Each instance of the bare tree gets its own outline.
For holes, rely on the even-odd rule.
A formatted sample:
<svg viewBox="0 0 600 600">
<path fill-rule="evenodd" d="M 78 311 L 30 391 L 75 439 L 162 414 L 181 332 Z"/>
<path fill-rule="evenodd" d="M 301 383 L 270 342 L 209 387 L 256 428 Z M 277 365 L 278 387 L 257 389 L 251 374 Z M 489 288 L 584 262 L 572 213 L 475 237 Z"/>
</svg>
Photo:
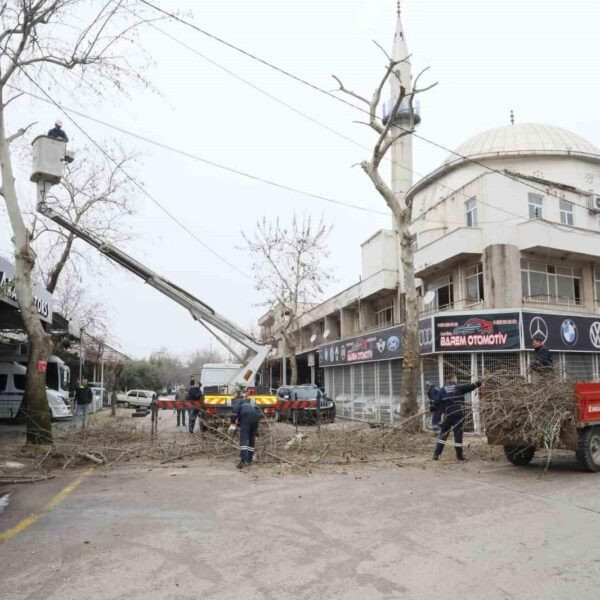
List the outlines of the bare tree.
<svg viewBox="0 0 600 600">
<path fill-rule="evenodd" d="M 278 219 L 270 223 L 264 218 L 256 223 L 256 228 L 252 234 L 241 232 L 252 257 L 252 268 L 256 289 L 266 297 L 263 305 L 275 311 L 277 318 L 273 334 L 285 340 L 285 350 L 290 357 L 291 375 L 291 384 L 297 384 L 297 363 L 296 359 L 297 339 L 297 329 L 299 320 L 322 296 L 326 283 L 333 279 L 332 274 L 324 264 L 329 255 L 326 243 L 331 227 L 320 220 L 316 227 L 309 216 L 301 220 L 294 216 L 290 227 L 283 226 Z"/>
<path fill-rule="evenodd" d="M 403 379 L 406 392 L 401 411 L 403 416 L 410 416 L 418 412 L 417 393 L 417 384 L 419 368 L 418 315 L 417 291 L 415 282 L 414 251 L 415 240 L 410 228 L 412 220 L 412 201 L 397 196 L 381 175 L 380 166 L 389 151 L 401 138 L 412 134 L 415 129 L 415 100 L 417 95 L 432 88 L 435 84 L 422 88 L 418 87 L 419 80 L 427 69 L 420 72 L 411 88 L 411 81 L 402 81 L 399 65 L 408 61 L 410 57 L 405 57 L 397 60 L 392 58 L 377 44 L 384 53 L 388 61 L 384 74 L 370 100 L 344 86 L 340 78 L 333 76 L 339 86 L 339 91 L 359 100 L 368 107 L 368 126 L 378 134 L 371 158 L 361 162 L 361 167 L 369 177 L 377 191 L 383 198 L 393 215 L 396 229 L 400 242 L 404 293 L 400 296 L 401 312 L 405 317 L 403 363 Z M 400 88 L 386 122 L 382 122 L 377 113 L 383 91 L 388 81 Z"/>
<path fill-rule="evenodd" d="M 115 341 L 110 337 L 109 316 L 106 309 L 106 305 L 101 299 L 97 299 L 85 285 L 77 273 L 67 270 L 63 273 L 61 281 L 54 294 L 54 309 L 67 319 L 74 322 L 82 329 L 94 336 L 102 339 L 109 343 Z"/>
<path fill-rule="evenodd" d="M 100 95 L 110 89 L 123 90 L 128 82 L 143 82 L 140 72 L 130 61 L 136 45 L 136 33 L 145 19 L 134 16 L 130 10 L 133 0 L 117 0 L 91 4 L 82 0 L 16 0 L 0 4 L 0 169 L 2 177 L 1 194 L 4 198 L 12 230 L 15 260 L 15 286 L 22 317 L 29 341 L 28 375 L 25 395 L 28 413 L 27 438 L 31 444 L 51 441 L 51 424 L 45 389 L 45 373 L 38 366 L 49 357 L 52 347 L 51 337 L 44 329 L 37 315 L 33 293 L 32 276 L 36 257 L 31 244 L 31 237 L 20 209 L 11 156 L 11 143 L 26 132 L 29 126 L 22 127 L 13 135 L 7 133 L 7 118 L 11 103 L 22 95 L 19 86 L 35 88 L 38 93 L 48 89 L 65 90 L 69 84 L 78 86 L 77 95 L 91 91 Z"/>
<path fill-rule="evenodd" d="M 72 222 L 93 232 L 104 240 L 117 245 L 126 241 L 131 237 L 124 224 L 124 219 L 133 213 L 134 184 L 129 173 L 125 174 L 123 169 L 130 166 L 138 157 L 117 147 L 110 154 L 115 160 L 114 164 L 87 147 L 78 153 L 77 161 L 68 166 L 64 178 L 45 198 L 45 203 L 64 215 Z M 62 273 L 69 263 L 76 272 L 79 261 L 88 262 L 89 253 L 79 249 L 76 236 L 41 217 L 34 211 L 32 215 L 31 236 L 36 253 L 40 258 L 37 267 L 47 291 L 54 294 Z"/>
</svg>

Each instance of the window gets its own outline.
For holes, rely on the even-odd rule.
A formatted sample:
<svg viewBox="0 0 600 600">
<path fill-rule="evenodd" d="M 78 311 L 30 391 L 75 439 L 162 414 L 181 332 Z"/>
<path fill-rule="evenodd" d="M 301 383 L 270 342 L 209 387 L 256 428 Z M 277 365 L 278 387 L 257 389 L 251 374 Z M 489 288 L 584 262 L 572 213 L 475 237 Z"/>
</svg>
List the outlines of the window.
<svg viewBox="0 0 600 600">
<path fill-rule="evenodd" d="M 136 397 L 137 395 L 137 391 L 131 391 L 126 395 L 129 397 Z"/>
<path fill-rule="evenodd" d="M 598 266 L 594 266 L 594 281 L 595 299 L 596 303 L 600 304 L 600 269 Z"/>
<path fill-rule="evenodd" d="M 521 260 L 521 267 L 523 298 L 530 301 L 572 305 L 578 305 L 582 303 L 581 290 L 581 272 L 575 268 L 558 266 L 527 260 Z"/>
<path fill-rule="evenodd" d="M 376 319 L 376 326 L 381 327 L 393 324 L 394 320 L 394 313 L 393 304 L 389 305 L 376 311 L 375 315 Z"/>
<path fill-rule="evenodd" d="M 428 291 L 434 291 L 435 295 L 433 302 L 433 309 L 440 309 L 452 307 L 454 302 L 453 286 L 452 275 L 446 276 L 428 284 Z"/>
<path fill-rule="evenodd" d="M 529 193 L 528 195 L 529 215 L 529 219 L 541 219 L 543 216 L 542 212 L 543 204 L 543 196 L 538 195 Z"/>
<path fill-rule="evenodd" d="M 560 200 L 559 204 L 560 214 L 560 222 L 563 224 L 572 226 L 574 224 L 573 209 L 573 204 L 569 202 L 564 200 Z"/>
<path fill-rule="evenodd" d="M 8 375 L 6 374 L 0 374 L 0 392 L 6 391 L 8 379 Z"/>
<path fill-rule="evenodd" d="M 466 215 L 466 223 L 467 227 L 477 227 L 478 223 L 477 207 L 476 198 L 471 198 L 465 203 Z"/>
<path fill-rule="evenodd" d="M 23 374 L 13 374 L 13 382 L 15 389 L 20 391 L 24 391 L 26 387 L 26 376 Z"/>
<path fill-rule="evenodd" d="M 480 302 L 484 300 L 484 285 L 482 263 L 469 267 L 464 271 L 465 291 L 465 300 L 470 304 Z"/>
</svg>

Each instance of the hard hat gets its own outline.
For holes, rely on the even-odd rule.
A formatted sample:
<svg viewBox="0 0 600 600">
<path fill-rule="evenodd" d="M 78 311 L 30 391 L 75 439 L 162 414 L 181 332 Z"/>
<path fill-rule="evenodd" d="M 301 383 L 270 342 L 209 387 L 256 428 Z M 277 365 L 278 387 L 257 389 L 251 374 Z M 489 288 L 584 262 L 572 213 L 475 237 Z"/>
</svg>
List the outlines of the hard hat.
<svg viewBox="0 0 600 600">
<path fill-rule="evenodd" d="M 62 124 L 62 120 L 58 119 L 55 121 L 55 125 L 59 127 L 62 127 L 63 123 Z"/>
</svg>

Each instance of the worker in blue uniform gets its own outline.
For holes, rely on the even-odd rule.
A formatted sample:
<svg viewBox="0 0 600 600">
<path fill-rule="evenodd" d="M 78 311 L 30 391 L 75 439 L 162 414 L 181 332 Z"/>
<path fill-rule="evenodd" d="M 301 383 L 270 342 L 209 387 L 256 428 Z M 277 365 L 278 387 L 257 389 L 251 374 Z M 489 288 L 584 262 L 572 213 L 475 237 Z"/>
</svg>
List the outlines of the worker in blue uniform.
<svg viewBox="0 0 600 600">
<path fill-rule="evenodd" d="M 57 120 L 54 127 L 48 131 L 47 137 L 60 140 L 60 141 L 69 142 L 68 138 L 66 134 L 62 128 L 62 120 Z"/>
<path fill-rule="evenodd" d="M 440 389 L 434 402 L 434 409 L 441 410 L 445 413 L 445 417 L 441 425 L 439 434 L 434 452 L 433 459 L 437 460 L 442 453 L 446 442 L 450 432 L 452 430 L 454 437 L 454 443 L 457 460 L 462 461 L 466 460 L 463 453 L 463 434 L 465 411 L 464 395 L 476 389 L 482 385 L 481 380 L 471 384 L 458 384 L 458 380 L 456 375 L 452 375 L 448 384 L 443 385 Z"/>
<path fill-rule="evenodd" d="M 201 401 L 204 395 L 201 382 L 196 383 L 194 379 L 192 379 L 186 395 L 186 400 L 191 401 Z M 201 416 L 201 410 L 196 406 L 191 406 L 188 411 L 188 429 L 189 433 L 193 433 L 195 428 L 195 424 L 198 417 Z M 200 423 L 200 431 L 202 431 L 202 426 Z"/>
<path fill-rule="evenodd" d="M 239 437 L 240 461 L 237 466 L 240 469 L 247 467 L 252 463 L 254 452 L 254 445 L 258 430 L 259 422 L 262 417 L 262 412 L 245 397 L 238 390 L 233 403 L 233 409 L 230 422 L 229 431 L 231 434 L 235 433 L 236 428 L 239 424 L 240 432 Z"/>
<path fill-rule="evenodd" d="M 534 352 L 536 356 L 534 361 L 531 362 L 531 367 L 538 370 L 544 370 L 544 368 L 553 368 L 553 359 L 544 339 L 540 334 L 533 337 L 532 344 L 534 348 Z"/>
</svg>

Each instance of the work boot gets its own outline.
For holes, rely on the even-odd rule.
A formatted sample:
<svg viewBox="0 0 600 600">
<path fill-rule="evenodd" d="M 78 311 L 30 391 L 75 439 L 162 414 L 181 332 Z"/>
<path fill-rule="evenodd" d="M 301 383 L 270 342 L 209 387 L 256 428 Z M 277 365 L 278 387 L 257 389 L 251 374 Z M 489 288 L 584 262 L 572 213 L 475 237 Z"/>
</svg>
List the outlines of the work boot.
<svg viewBox="0 0 600 600">
<path fill-rule="evenodd" d="M 241 461 L 237 464 L 237 468 L 239 469 L 243 469 L 250 466 L 250 463 L 242 461 Z"/>
<path fill-rule="evenodd" d="M 432 459 L 432 460 L 437 461 L 439 459 L 439 455 L 438 455 L 434 453 Z"/>
</svg>

